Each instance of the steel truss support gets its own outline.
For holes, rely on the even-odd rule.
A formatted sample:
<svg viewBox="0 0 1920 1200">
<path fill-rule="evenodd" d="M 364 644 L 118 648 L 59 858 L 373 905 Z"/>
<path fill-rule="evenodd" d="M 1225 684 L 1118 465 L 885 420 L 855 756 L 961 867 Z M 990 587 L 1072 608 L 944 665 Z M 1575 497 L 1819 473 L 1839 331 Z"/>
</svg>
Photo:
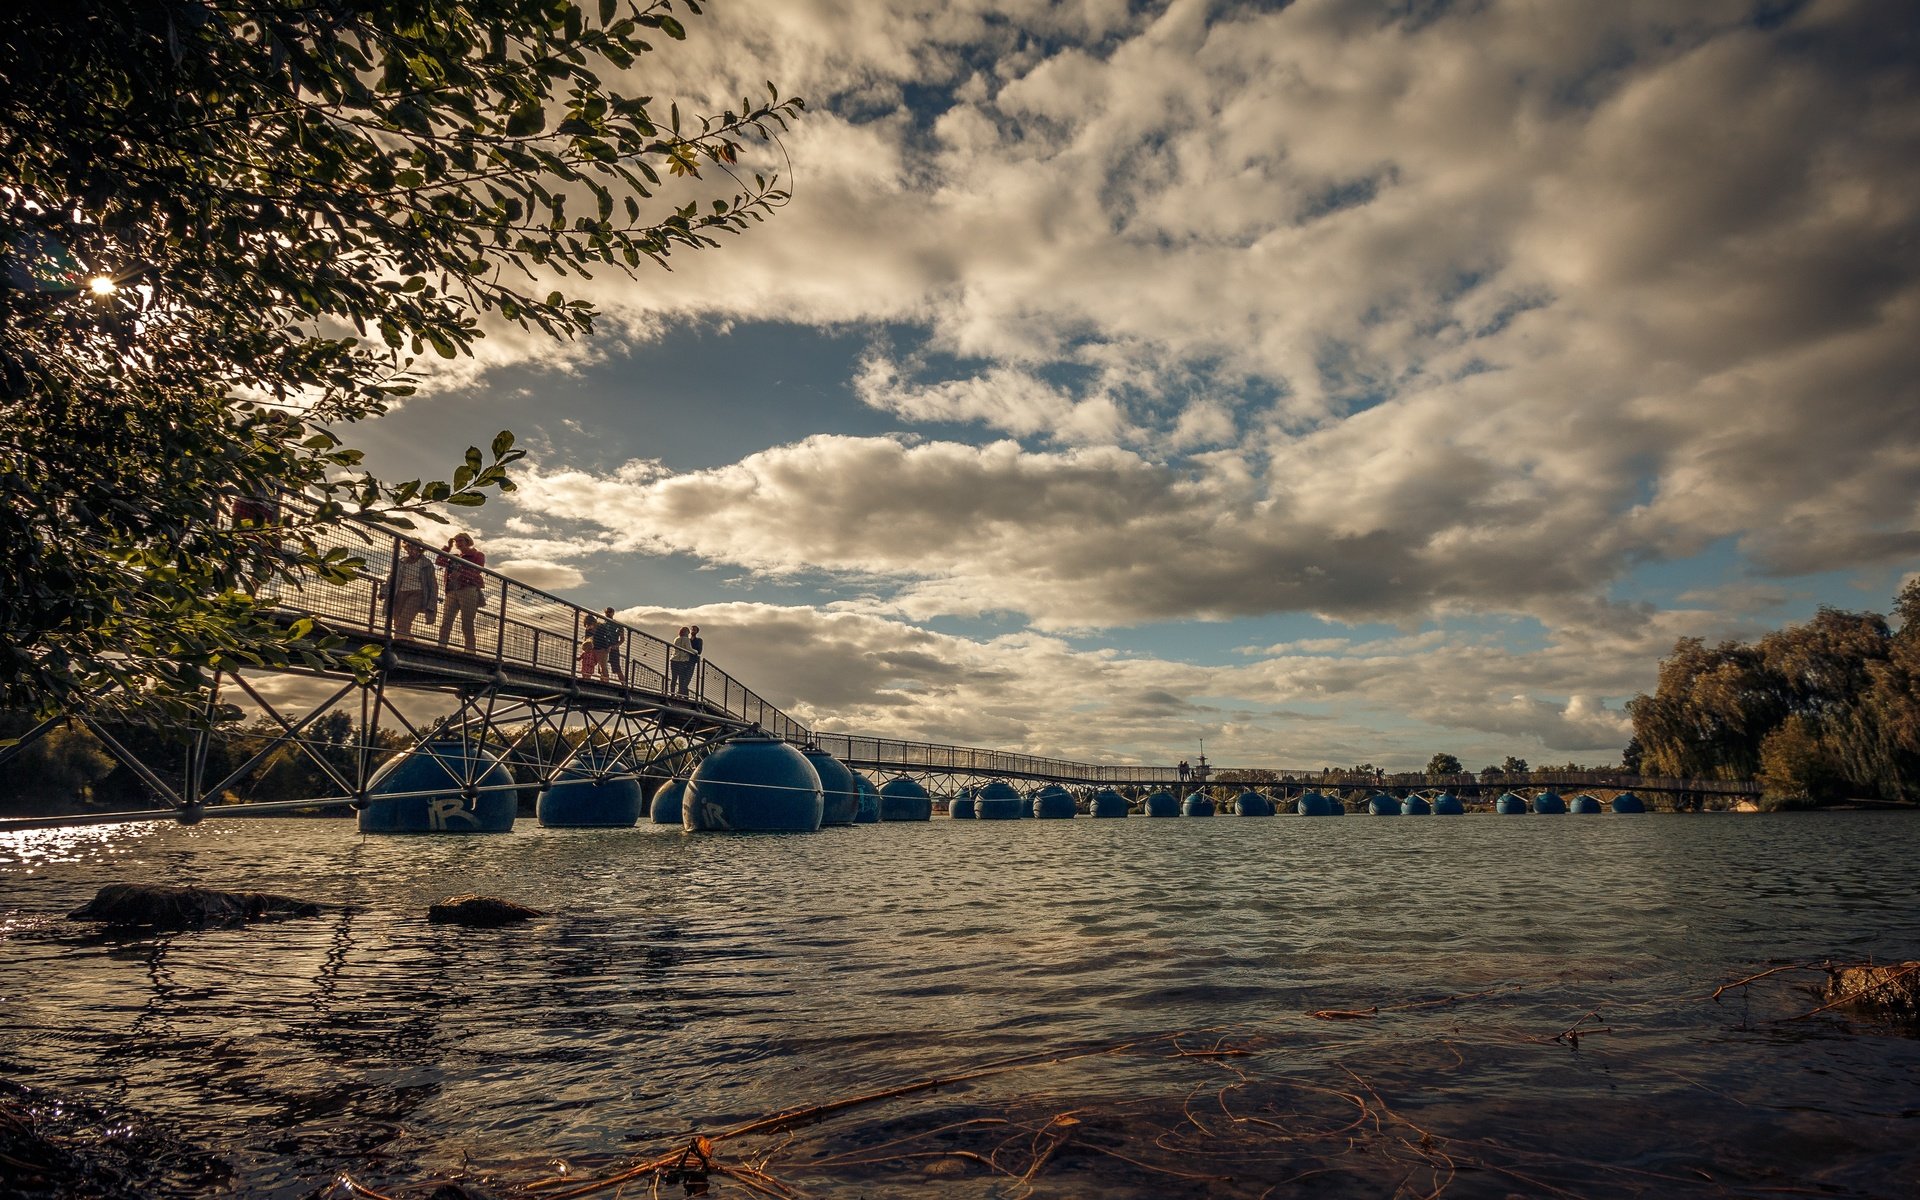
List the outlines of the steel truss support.
<svg viewBox="0 0 1920 1200">
<path fill-rule="evenodd" d="M 395 694 L 415 690 L 395 686 L 384 671 L 365 681 L 344 679 L 306 712 L 289 713 L 238 671 L 222 671 L 208 687 L 200 725 L 178 729 L 178 755 L 150 763 L 95 718 L 73 713 L 114 759 L 134 773 L 165 807 L 130 812 L 0 821 L 0 830 L 166 818 L 192 824 L 206 815 L 246 815 L 343 806 L 366 807 L 379 769 L 398 752 L 426 754 L 442 765 L 466 798 L 500 790 L 545 790 L 564 779 L 662 779 L 684 773 L 719 747 L 755 727 L 738 719 L 627 694 L 613 702 L 583 695 L 580 688 L 534 694 L 512 690 L 497 678 L 460 687 L 452 713 L 423 726 L 407 715 Z M 208 774 L 211 752 L 221 733 L 212 727 L 223 686 L 233 686 L 277 728 L 266 743 L 216 781 Z M 241 789 L 281 752 L 293 752 L 318 771 L 335 793 L 282 802 L 220 803 L 220 796 Z M 350 766 L 329 759 L 310 733 L 320 718 L 339 711 L 354 715 Z M 0 755 L 0 764 L 68 718 L 58 717 L 39 723 Z M 516 776 L 510 784 L 485 783 L 495 756 Z"/>
</svg>

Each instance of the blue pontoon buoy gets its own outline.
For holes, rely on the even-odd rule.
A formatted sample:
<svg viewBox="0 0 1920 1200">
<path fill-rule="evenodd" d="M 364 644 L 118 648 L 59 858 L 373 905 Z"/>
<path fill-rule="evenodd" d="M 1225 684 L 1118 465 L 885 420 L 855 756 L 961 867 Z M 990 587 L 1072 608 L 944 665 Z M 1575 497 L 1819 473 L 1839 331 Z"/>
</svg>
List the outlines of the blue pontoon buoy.
<svg viewBox="0 0 1920 1200">
<path fill-rule="evenodd" d="M 805 748 L 801 752 L 820 777 L 823 799 L 822 826 L 847 826 L 854 825 L 859 802 L 859 790 L 852 771 L 825 751 L 815 748 Z"/>
<path fill-rule="evenodd" d="M 1128 803 L 1125 797 L 1111 789 L 1101 789 L 1092 796 L 1089 805 L 1089 814 L 1096 818 L 1126 817 L 1128 813 Z"/>
<path fill-rule="evenodd" d="M 1071 819 L 1077 815 L 1077 806 L 1070 792 L 1060 784 L 1047 784 L 1036 791 L 1033 802 L 1033 814 L 1037 819 Z"/>
<path fill-rule="evenodd" d="M 1215 815 L 1215 802 L 1206 792 L 1196 792 L 1186 796 L 1181 805 L 1181 815 L 1189 817 L 1211 817 Z"/>
<path fill-rule="evenodd" d="M 1587 794 L 1580 794 L 1569 801 L 1569 812 L 1575 814 L 1599 814 L 1602 810 L 1600 803 L 1595 797 Z"/>
<path fill-rule="evenodd" d="M 1627 814 L 1637 814 L 1646 812 L 1643 802 L 1631 792 L 1622 792 L 1614 797 L 1611 802 L 1611 808 L 1614 813 Z"/>
<path fill-rule="evenodd" d="M 1502 794 L 1496 801 L 1495 808 L 1496 813 L 1504 815 L 1525 814 L 1529 811 L 1526 801 L 1522 797 L 1510 792 Z"/>
<path fill-rule="evenodd" d="M 975 807 L 978 818 L 984 820 L 1009 820 L 1018 819 L 1028 803 L 1012 785 L 1000 780 L 994 780 L 983 786 L 978 792 Z"/>
<path fill-rule="evenodd" d="M 1143 811 L 1147 817 L 1175 817 L 1180 815 L 1180 801 L 1171 793 L 1164 790 L 1158 790 L 1145 797 Z"/>
<path fill-rule="evenodd" d="M 1316 790 L 1307 790 L 1295 802 L 1294 811 L 1300 816 L 1323 816 L 1330 815 L 1331 807 L 1328 797 Z"/>
<path fill-rule="evenodd" d="M 852 771 L 858 795 L 855 817 L 855 823 L 878 823 L 881 819 L 881 801 L 878 787 L 862 772 Z"/>
<path fill-rule="evenodd" d="M 1328 807 L 1326 815 L 1343 816 L 1348 814 L 1346 803 L 1337 792 L 1326 796 Z"/>
<path fill-rule="evenodd" d="M 1428 801 L 1418 795 L 1410 795 L 1403 803 L 1403 815 L 1416 816 L 1430 815 L 1432 810 Z"/>
<path fill-rule="evenodd" d="M 640 817 L 643 796 L 640 781 L 629 773 L 619 755 L 599 746 L 583 749 L 560 773 L 558 780 L 540 796 L 536 808 L 538 823 L 544 827 L 633 827 Z"/>
<path fill-rule="evenodd" d="M 1248 790 L 1240 793 L 1234 799 L 1233 809 L 1235 816 L 1271 816 L 1275 814 L 1275 805 L 1272 799 L 1259 791 Z"/>
<path fill-rule="evenodd" d="M 1533 803 L 1533 809 L 1535 813 L 1546 815 L 1561 815 L 1566 813 L 1567 807 L 1565 800 L 1560 794 L 1552 790 L 1548 790 L 1535 797 Z"/>
<path fill-rule="evenodd" d="M 972 789 L 966 789 L 951 799 L 948 808 L 948 814 L 951 819 L 977 819 L 977 801 Z"/>
<path fill-rule="evenodd" d="M 1403 809 L 1399 799 L 1382 792 L 1374 795 L 1368 799 L 1368 811 L 1371 815 L 1380 816 L 1398 816 L 1403 815 Z"/>
<path fill-rule="evenodd" d="M 689 780 L 683 800 L 683 827 L 689 830 L 757 832 L 813 831 L 820 828 L 825 804 L 819 773 L 805 755 L 775 737 L 761 734 L 738 738 L 704 759 Z"/>
<path fill-rule="evenodd" d="M 1461 800 L 1450 792 L 1444 792 L 1434 798 L 1433 807 L 1433 815 L 1463 815 L 1466 810 Z"/>
<path fill-rule="evenodd" d="M 907 821 L 930 821 L 932 813 L 932 798 L 923 785 L 909 777 L 899 776 L 882 783 L 878 789 L 881 819 L 886 822 Z"/>
<path fill-rule="evenodd" d="M 477 742 L 448 738 L 429 741 L 381 767 L 370 782 L 370 804 L 358 813 L 358 830 L 363 833 L 474 833 L 511 832 L 519 803 L 513 777 L 497 752 Z"/>
<path fill-rule="evenodd" d="M 684 793 L 687 782 L 685 776 L 666 781 L 656 792 L 651 801 L 651 818 L 654 823 L 678 826 L 682 824 L 682 813 Z"/>
</svg>

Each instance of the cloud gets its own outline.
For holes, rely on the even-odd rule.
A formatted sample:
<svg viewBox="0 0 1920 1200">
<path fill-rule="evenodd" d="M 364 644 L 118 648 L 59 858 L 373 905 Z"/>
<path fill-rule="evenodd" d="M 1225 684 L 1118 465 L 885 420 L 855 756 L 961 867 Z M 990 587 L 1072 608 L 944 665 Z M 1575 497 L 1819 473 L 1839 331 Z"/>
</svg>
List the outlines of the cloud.
<svg viewBox="0 0 1920 1200">
<path fill-rule="evenodd" d="M 551 592 L 558 592 L 577 587 L 586 581 L 582 571 L 570 565 L 537 558 L 515 558 L 496 561 L 494 565 L 497 570 L 530 587 Z"/>
<path fill-rule="evenodd" d="M 1597 697 L 1632 689 L 1631 670 L 1595 676 L 1576 646 L 1556 644 L 1528 655 L 1441 635 L 1350 643 L 1351 654 L 1337 658 L 1283 655 L 1243 665 L 1213 667 L 1098 649 L 1028 631 L 981 639 L 940 633 L 882 614 L 738 602 L 672 610 L 635 607 L 618 612 L 622 621 L 656 631 L 693 621 L 701 625 L 710 658 L 785 711 L 824 730 L 985 747 L 1016 746 L 1028 752 L 1096 761 L 1170 762 L 1204 744 L 1220 765 L 1314 767 L 1369 761 L 1414 770 L 1440 748 L 1469 757 L 1570 756 L 1612 762 L 1630 734 L 1620 708 Z"/>
</svg>

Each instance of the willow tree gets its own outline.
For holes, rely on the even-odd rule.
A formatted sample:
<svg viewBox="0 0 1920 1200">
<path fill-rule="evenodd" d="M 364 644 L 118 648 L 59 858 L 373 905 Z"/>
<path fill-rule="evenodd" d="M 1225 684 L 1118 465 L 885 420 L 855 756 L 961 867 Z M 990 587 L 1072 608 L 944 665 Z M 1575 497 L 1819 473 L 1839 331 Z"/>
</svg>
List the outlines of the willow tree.
<svg viewBox="0 0 1920 1200">
<path fill-rule="evenodd" d="M 671 255 L 714 247 L 785 201 L 776 179 L 747 165 L 802 107 L 769 84 L 763 97 L 699 116 L 644 93 L 652 55 L 687 34 L 669 0 L 599 0 L 590 11 L 569 0 L 72 0 L 0 6 L 0 652 L 0 706 L 50 714 L 83 697 L 165 702 L 196 692 L 210 667 L 286 663 L 337 651 L 305 626 L 274 622 L 246 594 L 259 559 L 258 533 L 230 527 L 232 498 L 294 491 L 316 502 L 277 531 L 291 552 L 275 569 L 337 577 L 352 564 L 316 551 L 311 528 L 350 519 L 398 522 L 510 487 L 511 434 L 468 450 L 446 481 L 385 483 L 365 476 L 345 428 L 410 393 L 423 361 L 469 355 L 489 322 L 573 338 L 592 328 L 593 308 L 565 294 L 568 279 L 667 265 Z"/>
</svg>

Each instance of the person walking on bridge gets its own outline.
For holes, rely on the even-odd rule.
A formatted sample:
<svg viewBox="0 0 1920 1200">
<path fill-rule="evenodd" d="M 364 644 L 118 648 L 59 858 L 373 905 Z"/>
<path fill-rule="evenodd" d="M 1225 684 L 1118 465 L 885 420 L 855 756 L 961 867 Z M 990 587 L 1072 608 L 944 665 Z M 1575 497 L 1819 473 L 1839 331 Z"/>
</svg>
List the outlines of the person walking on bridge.
<svg viewBox="0 0 1920 1200">
<path fill-rule="evenodd" d="M 460 619 L 466 652 L 475 653 L 475 619 L 482 596 L 484 575 L 478 568 L 484 566 L 486 559 L 484 553 L 478 550 L 469 534 L 463 532 L 454 536 L 437 557 L 437 564 L 445 571 L 447 603 L 438 638 L 439 646 L 446 647 L 456 616 Z"/>
<path fill-rule="evenodd" d="M 704 654 L 704 642 L 700 635 L 698 625 L 689 626 L 689 643 L 691 651 L 691 661 L 688 668 L 689 685 L 688 689 L 690 693 L 697 694 L 703 689 L 699 686 L 702 678 L 700 669 Z"/>
<path fill-rule="evenodd" d="M 615 680 L 624 685 L 627 681 L 622 659 L 622 645 L 625 639 L 625 629 L 615 621 L 615 609 L 608 605 L 604 610 L 604 620 L 601 627 L 603 631 L 611 630 L 606 635 L 610 642 L 604 649 L 604 658 Z"/>
<path fill-rule="evenodd" d="M 618 677 L 617 658 L 624 631 L 613 619 L 609 607 L 606 617 L 591 627 L 589 637 L 594 653 L 593 673 L 600 681 L 609 681 L 609 669 Z M 592 623 L 595 619 L 590 613 L 586 620 Z"/>
<path fill-rule="evenodd" d="M 425 557 L 425 547 L 417 542 L 405 542 L 403 555 L 395 565 L 388 584 L 388 598 L 395 636 L 411 640 L 415 620 L 423 616 L 431 626 L 438 616 L 438 594 L 434 563 Z"/>
<path fill-rule="evenodd" d="M 687 695 L 694 662 L 694 654 L 689 627 L 681 627 L 669 650 L 670 691 L 673 696 L 682 697 Z"/>
</svg>

